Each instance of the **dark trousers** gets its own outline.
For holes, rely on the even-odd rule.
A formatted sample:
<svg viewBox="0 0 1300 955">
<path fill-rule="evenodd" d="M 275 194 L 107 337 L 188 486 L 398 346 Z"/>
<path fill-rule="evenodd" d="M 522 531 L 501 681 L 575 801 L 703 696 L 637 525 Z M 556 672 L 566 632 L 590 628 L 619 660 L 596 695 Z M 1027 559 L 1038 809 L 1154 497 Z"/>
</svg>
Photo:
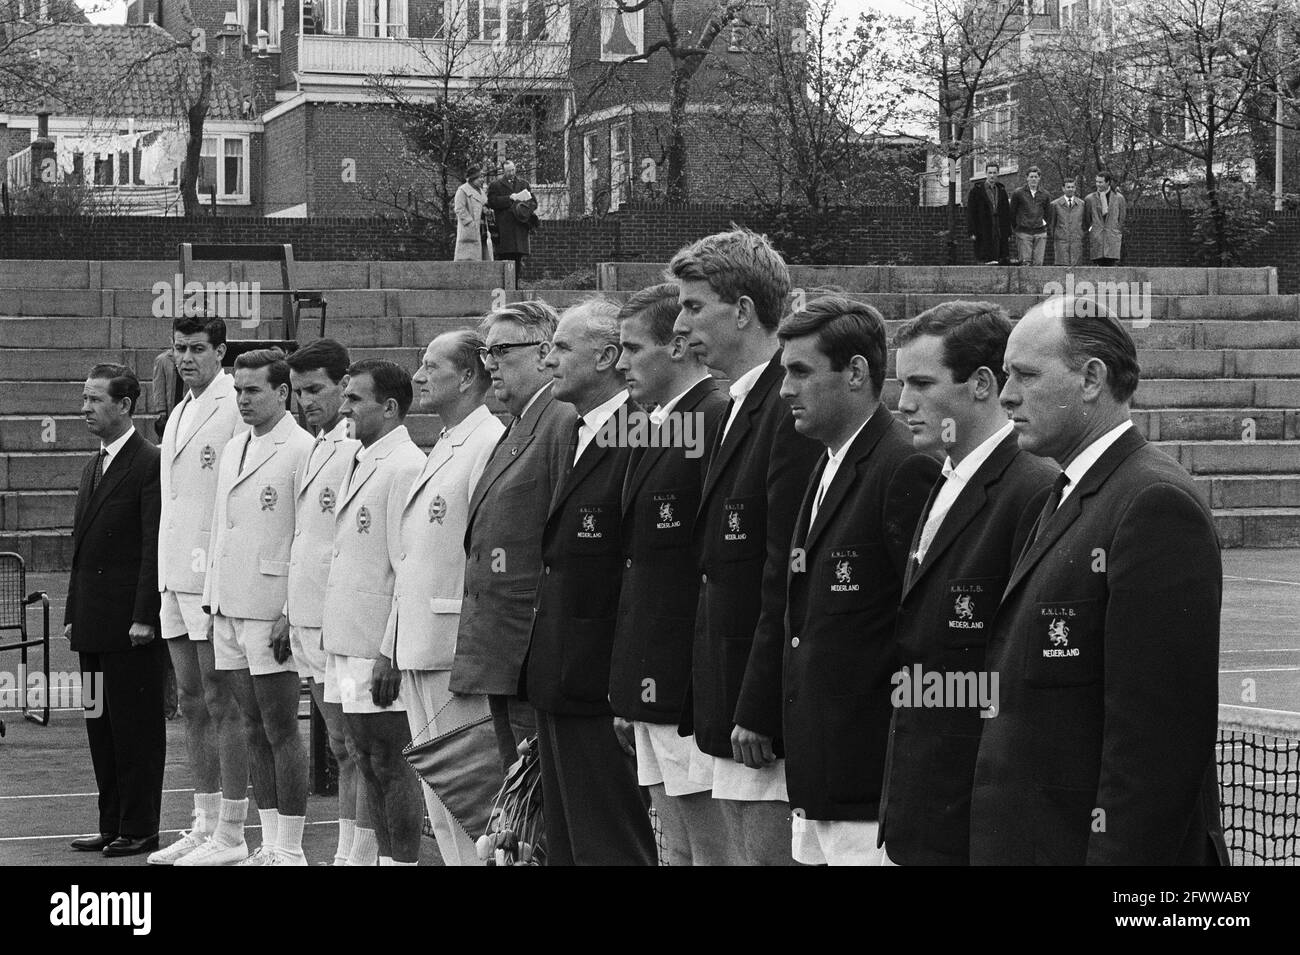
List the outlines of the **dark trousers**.
<svg viewBox="0 0 1300 955">
<path fill-rule="evenodd" d="M 505 772 L 508 773 L 510 768 L 519 758 L 517 748 L 520 743 L 536 735 L 537 727 L 535 712 L 530 705 L 514 696 L 506 695 L 489 695 L 488 699 L 499 749 Z"/>
<path fill-rule="evenodd" d="M 638 786 L 634 761 L 623 752 L 615 736 L 611 716 L 568 716 L 537 712 L 543 805 L 546 827 L 547 865 L 656 865 L 656 853 L 647 808 Z"/>
<path fill-rule="evenodd" d="M 83 698 L 99 707 L 97 716 L 92 709 L 86 712 L 87 735 L 99 796 L 99 833 L 141 838 L 158 833 L 166 744 L 163 702 L 167 652 L 163 639 L 157 637 L 147 645 L 129 651 L 79 654 L 83 678 Z"/>
<path fill-rule="evenodd" d="M 1106 258 L 1095 258 L 1092 260 L 1094 265 L 1105 267 L 1112 267 L 1116 265 L 1119 259 L 1115 258 Z"/>
</svg>

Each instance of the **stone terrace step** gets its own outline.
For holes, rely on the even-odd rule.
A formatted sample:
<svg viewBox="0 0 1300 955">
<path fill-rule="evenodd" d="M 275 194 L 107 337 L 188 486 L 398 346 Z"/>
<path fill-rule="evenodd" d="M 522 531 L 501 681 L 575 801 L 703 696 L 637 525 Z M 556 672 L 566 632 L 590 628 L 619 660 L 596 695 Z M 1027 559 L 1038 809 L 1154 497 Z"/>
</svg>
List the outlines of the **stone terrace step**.
<svg viewBox="0 0 1300 955">
<path fill-rule="evenodd" d="M 1207 490 L 1212 507 L 1221 509 L 1234 508 L 1274 508 L 1291 507 L 1300 508 L 1300 474 L 1280 474 L 1276 475 L 1223 475 L 1210 478 L 1202 477 L 1197 478 L 1198 485 Z"/>
<path fill-rule="evenodd" d="M 97 362 L 112 362 L 126 365 L 142 379 L 151 377 L 154 359 L 160 348 L 114 350 L 54 349 L 24 349 L 0 348 L 0 381 L 24 380 L 35 381 L 83 381 L 88 370 Z M 351 349 L 352 359 L 375 358 L 393 360 L 412 372 L 421 352 L 415 347 L 364 347 Z"/>
<path fill-rule="evenodd" d="M 1271 548 L 1292 548 L 1300 546 L 1300 508 L 1240 508 L 1236 509 L 1217 509 L 1213 511 L 1216 527 L 1224 547 Z"/>
<path fill-rule="evenodd" d="M 1072 273 L 1075 286 L 1082 282 L 1150 282 L 1152 295 L 1269 295 L 1277 293 L 1277 276 L 1275 268 L 1100 268 L 953 266 L 794 266 L 790 268 L 792 284 L 808 291 L 832 285 L 849 292 L 959 292 L 965 294 L 1040 294 L 1049 282 L 1067 283 L 1067 273 Z M 598 289 L 633 290 L 661 282 L 666 263 L 599 263 L 597 270 Z"/>
<path fill-rule="evenodd" d="M 1156 445 L 1180 463 L 1192 475 L 1220 474 L 1242 475 L 1251 474 L 1300 474 L 1300 445 L 1293 441 L 1254 440 L 1250 441 L 1159 441 Z"/>
<path fill-rule="evenodd" d="M 28 572 L 64 572 L 71 566 L 72 554 L 72 541 L 70 531 L 66 529 L 41 531 L 0 532 L 0 552 L 16 552 L 23 558 Z"/>
<path fill-rule="evenodd" d="M 364 262 L 344 261 L 296 261 L 295 274 L 303 289 L 482 289 L 513 288 L 513 262 L 384 261 Z M 8 260 L 0 260 L 0 289 L 100 289 L 149 290 L 158 282 L 174 283 L 178 268 L 178 260 Z M 199 281 L 260 281 L 265 288 L 281 287 L 279 264 L 219 260 L 195 263 L 192 278 Z"/>
<path fill-rule="evenodd" d="M 92 349 L 165 347 L 170 335 L 170 320 L 158 318 L 46 317 L 0 317 L 0 347 L 29 348 L 55 347 Z M 1139 349 L 1300 349 L 1300 321 L 1273 321 L 1157 320 L 1144 327 L 1128 327 Z M 476 328 L 483 315 L 468 313 L 456 316 L 434 317 L 329 317 L 326 333 L 351 346 L 378 347 L 421 346 L 441 332 L 462 328 Z M 230 337 L 280 337 L 283 327 L 277 315 L 250 332 L 236 326 L 230 330 Z M 304 342 L 315 339 L 317 324 L 308 320 L 301 330 L 300 340 Z M 904 323 L 903 319 L 887 319 L 886 328 L 890 341 Z"/>
<path fill-rule="evenodd" d="M 1135 426 L 1148 440 L 1201 441 L 1244 441 L 1248 435 L 1257 440 L 1285 440 L 1294 441 L 1300 439 L 1300 411 L 1277 408 L 1206 409 L 1201 408 L 1179 408 L 1158 410 L 1136 410 L 1132 415 Z"/>
</svg>

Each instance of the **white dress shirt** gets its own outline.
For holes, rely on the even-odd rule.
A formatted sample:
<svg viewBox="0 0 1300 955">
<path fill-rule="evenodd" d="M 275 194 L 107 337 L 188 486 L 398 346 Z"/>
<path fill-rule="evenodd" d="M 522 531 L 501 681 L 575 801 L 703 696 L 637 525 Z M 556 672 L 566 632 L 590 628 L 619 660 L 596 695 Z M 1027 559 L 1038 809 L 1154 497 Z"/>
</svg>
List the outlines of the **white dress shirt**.
<svg viewBox="0 0 1300 955">
<path fill-rule="evenodd" d="M 945 517 L 966 485 L 982 465 L 1013 429 L 1013 423 L 1008 421 L 1005 425 L 974 449 L 958 464 L 954 466 L 950 457 L 946 458 L 942 471 L 945 482 L 937 494 L 921 534 L 916 554 L 918 564 L 922 561 Z"/>
<path fill-rule="evenodd" d="M 127 429 L 124 433 L 110 444 L 106 445 L 101 441 L 101 452 L 105 452 L 103 462 L 103 473 L 107 473 L 109 466 L 128 440 L 135 429 L 132 427 Z"/>
<path fill-rule="evenodd" d="M 675 407 L 688 392 L 710 376 L 706 374 L 701 376 L 684 390 L 669 401 L 656 407 L 649 415 L 649 419 L 652 425 L 660 427 Z"/>
<path fill-rule="evenodd" d="M 764 362 L 752 368 L 729 386 L 729 394 L 733 403 L 722 434 L 724 440 L 741 408 L 746 397 L 750 393 L 769 362 Z"/>
<path fill-rule="evenodd" d="M 1097 439 L 1080 453 L 1065 470 L 1068 482 L 1062 493 L 1061 503 L 1067 498 L 1085 475 L 1110 446 L 1114 444 L 1132 425 L 1132 421 L 1125 421 Z"/>
<path fill-rule="evenodd" d="M 828 449 L 828 462 L 823 471 L 810 515 L 809 526 L 815 521 L 826 493 L 849 449 L 869 420 L 869 415 L 845 443 L 837 450 L 832 452 Z"/>
<path fill-rule="evenodd" d="M 574 460 L 575 465 L 587 447 L 605 424 L 617 411 L 620 406 L 627 401 L 628 395 L 627 389 L 623 389 L 601 404 L 581 416 L 581 423 L 578 430 L 578 437 Z"/>
</svg>

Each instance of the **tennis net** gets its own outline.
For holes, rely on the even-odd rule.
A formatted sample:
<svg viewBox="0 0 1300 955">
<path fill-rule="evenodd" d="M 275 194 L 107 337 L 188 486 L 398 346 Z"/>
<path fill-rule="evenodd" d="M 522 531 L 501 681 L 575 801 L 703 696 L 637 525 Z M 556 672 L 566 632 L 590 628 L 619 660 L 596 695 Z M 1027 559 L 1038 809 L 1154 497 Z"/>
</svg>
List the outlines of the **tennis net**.
<svg viewBox="0 0 1300 955">
<path fill-rule="evenodd" d="M 1233 865 L 1300 865 L 1300 713 L 1220 704 L 1217 752 L 1224 833 Z"/>
</svg>

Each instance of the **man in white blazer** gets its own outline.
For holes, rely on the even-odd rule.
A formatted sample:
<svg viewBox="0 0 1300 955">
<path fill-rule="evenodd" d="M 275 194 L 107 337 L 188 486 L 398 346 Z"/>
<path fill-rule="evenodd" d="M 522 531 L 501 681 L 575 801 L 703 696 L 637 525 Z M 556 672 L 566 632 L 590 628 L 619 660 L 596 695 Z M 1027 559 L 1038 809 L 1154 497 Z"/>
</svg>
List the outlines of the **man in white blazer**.
<svg viewBox="0 0 1300 955">
<path fill-rule="evenodd" d="M 262 844 L 251 858 L 244 842 L 228 846 L 215 838 L 177 862 L 182 866 L 225 865 L 307 865 L 300 846 L 306 806 L 306 759 L 297 728 L 299 680 L 291 654 L 285 609 L 290 550 L 295 520 L 292 494 L 296 478 L 312 448 L 312 439 L 286 411 L 289 389 L 289 369 L 280 348 L 247 351 L 236 359 L 233 378 L 241 417 L 251 428 L 231 439 L 222 456 L 212 524 L 210 560 L 203 603 L 213 614 L 212 642 L 217 670 L 226 672 L 242 714 L 254 792 L 262 825 Z"/>
<path fill-rule="evenodd" d="M 162 629 L 176 674 L 194 795 L 194 825 L 174 843 L 149 855 L 149 863 L 171 865 L 204 843 L 220 828 L 225 843 L 241 844 L 247 804 L 248 766 L 239 713 L 224 673 L 215 669 L 209 614 L 202 609 L 211 523 L 221 455 L 230 439 L 244 427 L 236 405 L 233 379 L 221 372 L 227 331 L 223 319 L 185 317 L 173 321 L 173 353 L 177 370 L 188 391 L 169 417 L 162 438 L 160 479 L 162 504 L 158 542 L 158 565 Z"/>
<path fill-rule="evenodd" d="M 374 866 L 377 862 L 377 844 L 364 788 L 359 783 L 353 743 L 350 739 L 340 703 L 324 700 L 325 654 L 320 640 L 325 589 L 332 556 L 337 502 L 360 442 L 347 437 L 347 421 L 339 414 L 350 357 L 346 348 L 334 339 L 319 339 L 289 354 L 290 380 L 301 413 L 317 437 L 304 468 L 299 471 L 294 487 L 295 523 L 288 578 L 287 611 L 291 648 L 299 676 L 307 680 L 314 703 L 324 719 L 330 748 L 337 763 L 339 830 L 334 865 Z"/>
<path fill-rule="evenodd" d="M 402 749 L 411 739 L 402 700 L 382 695 L 386 684 L 374 682 L 374 671 L 388 671 L 379 659 L 386 621 L 391 613 L 396 569 L 400 561 L 399 522 L 410 488 L 426 460 L 402 423 L 412 402 L 411 375 L 394 362 L 369 358 L 350 366 L 340 413 L 348 420 L 350 435 L 362 443 L 337 505 L 333 557 L 325 594 L 322 640 L 326 655 L 325 699 L 340 703 L 357 747 L 357 758 L 375 820 L 380 864 L 417 865 L 422 816 L 419 782 L 403 758 Z"/>
<path fill-rule="evenodd" d="M 470 496 L 505 427 L 486 407 L 485 394 L 491 382 L 477 353 L 484 342 L 473 329 L 441 334 L 429 344 L 413 382 L 421 410 L 439 415 L 443 431 L 406 498 L 399 529 L 400 550 L 392 606 L 378 664 L 389 668 L 382 678 L 389 696 L 397 697 L 399 687 L 413 738 L 425 730 L 452 696 L 449 684 L 460 618 L 465 569 L 464 541 Z M 473 838 L 427 787 L 422 787 L 426 806 L 444 862 L 449 865 L 480 865 Z M 489 712 L 486 696 L 478 696 L 484 713 Z M 449 727 L 433 726 L 433 734 Z"/>
</svg>

